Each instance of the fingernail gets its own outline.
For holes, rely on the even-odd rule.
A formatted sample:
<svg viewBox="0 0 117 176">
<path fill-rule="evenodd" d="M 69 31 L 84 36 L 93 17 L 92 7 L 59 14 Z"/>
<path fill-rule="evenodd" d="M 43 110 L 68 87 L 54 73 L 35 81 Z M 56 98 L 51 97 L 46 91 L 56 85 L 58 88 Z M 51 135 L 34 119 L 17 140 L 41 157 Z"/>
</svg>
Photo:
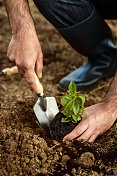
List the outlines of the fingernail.
<svg viewBox="0 0 117 176">
<path fill-rule="evenodd" d="M 67 141 L 66 140 L 62 140 L 63 143 Z"/>
<path fill-rule="evenodd" d="M 63 139 L 62 141 L 66 141 L 68 139 L 64 138 Z"/>
<path fill-rule="evenodd" d="M 43 72 L 39 73 L 39 78 L 42 78 L 42 73 Z"/>
</svg>

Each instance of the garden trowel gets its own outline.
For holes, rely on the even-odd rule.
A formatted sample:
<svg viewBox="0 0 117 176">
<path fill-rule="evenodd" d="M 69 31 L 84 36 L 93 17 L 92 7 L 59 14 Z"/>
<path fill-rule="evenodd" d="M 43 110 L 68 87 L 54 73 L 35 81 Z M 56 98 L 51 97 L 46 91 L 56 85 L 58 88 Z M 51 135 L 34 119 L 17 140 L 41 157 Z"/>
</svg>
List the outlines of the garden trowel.
<svg viewBox="0 0 117 176">
<path fill-rule="evenodd" d="M 55 116 L 59 111 L 58 108 L 56 101 L 54 97 L 45 97 L 43 91 L 43 87 L 38 78 L 36 74 L 35 73 L 35 77 L 37 88 L 37 92 L 38 96 L 39 96 L 37 101 L 33 108 L 33 109 L 38 120 L 41 125 L 44 126 L 46 125 L 49 126 L 50 122 Z"/>
</svg>

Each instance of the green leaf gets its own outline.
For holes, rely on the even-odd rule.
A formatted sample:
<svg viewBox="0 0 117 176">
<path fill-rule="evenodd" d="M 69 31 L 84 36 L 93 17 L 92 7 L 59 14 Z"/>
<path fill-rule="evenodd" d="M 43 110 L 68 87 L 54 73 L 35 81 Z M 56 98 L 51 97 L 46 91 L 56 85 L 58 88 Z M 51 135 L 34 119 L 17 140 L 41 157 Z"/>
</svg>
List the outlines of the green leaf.
<svg viewBox="0 0 117 176">
<path fill-rule="evenodd" d="M 81 99 L 82 102 L 82 105 L 84 105 L 85 101 L 85 95 L 83 94 L 81 94 L 77 96 Z"/>
<path fill-rule="evenodd" d="M 85 96 L 84 94 L 80 94 L 80 92 L 77 92 L 77 88 L 75 83 L 72 80 L 70 83 L 67 91 L 68 93 L 67 95 L 62 97 L 61 102 L 62 106 L 64 106 L 64 110 L 62 112 L 64 115 L 62 119 L 61 118 L 61 122 L 65 123 L 67 122 L 71 122 L 76 123 L 82 119 L 81 115 L 79 114 L 87 114 L 88 116 L 88 112 L 85 110 L 84 106 L 85 100 Z"/>
<path fill-rule="evenodd" d="M 77 122 L 78 116 L 79 115 L 74 115 L 73 113 L 72 117 L 75 122 Z"/>
<path fill-rule="evenodd" d="M 83 105 L 80 110 L 80 114 L 81 112 L 83 115 L 84 110 L 85 110 Z"/>
<path fill-rule="evenodd" d="M 82 120 L 81 119 L 81 117 L 79 113 L 78 115 L 78 121 Z"/>
<path fill-rule="evenodd" d="M 62 112 L 66 117 L 66 111 L 65 108 Z"/>
<path fill-rule="evenodd" d="M 71 116 L 70 112 L 68 112 L 64 109 L 62 112 L 65 116 L 70 117 L 71 117 Z"/>
<path fill-rule="evenodd" d="M 66 110 L 69 112 L 73 109 L 74 105 L 74 101 L 72 100 L 68 102 L 66 106 Z"/>
<path fill-rule="evenodd" d="M 79 113 L 80 107 L 79 103 L 75 103 L 73 109 L 74 114 L 77 115 Z"/>
<path fill-rule="evenodd" d="M 75 95 L 76 93 L 76 85 L 72 80 L 69 85 L 69 92 L 71 95 Z"/>
<path fill-rule="evenodd" d="M 63 106 L 64 106 L 68 103 L 70 99 L 67 98 L 69 97 L 63 96 L 61 100 L 62 107 Z"/>
<path fill-rule="evenodd" d="M 70 94 L 70 91 L 68 89 L 67 92 L 68 93 Z"/>
<path fill-rule="evenodd" d="M 84 110 L 83 114 L 84 114 L 88 115 L 88 111 Z"/>
<path fill-rule="evenodd" d="M 61 121 L 63 123 L 70 122 L 70 119 L 66 118 L 62 118 Z"/>
<path fill-rule="evenodd" d="M 66 95 L 65 97 L 70 100 L 73 98 L 69 95 Z"/>
<path fill-rule="evenodd" d="M 72 115 L 73 120 L 76 122 L 80 120 L 81 120 L 81 118 L 80 114 L 76 114 L 78 115 Z"/>
</svg>

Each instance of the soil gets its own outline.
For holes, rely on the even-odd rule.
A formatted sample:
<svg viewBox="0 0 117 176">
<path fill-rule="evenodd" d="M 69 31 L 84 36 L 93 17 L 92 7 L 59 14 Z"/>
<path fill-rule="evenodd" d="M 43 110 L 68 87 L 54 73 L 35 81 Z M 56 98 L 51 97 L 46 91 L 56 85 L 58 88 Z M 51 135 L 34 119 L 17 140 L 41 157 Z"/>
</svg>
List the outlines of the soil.
<svg viewBox="0 0 117 176">
<path fill-rule="evenodd" d="M 32 108 L 35 103 L 37 98 L 30 90 L 25 80 L 18 75 L 14 75 L 10 77 L 1 76 L 0 79 L 0 176 L 66 176 L 108 176 L 117 175 L 116 151 L 117 142 L 116 123 L 103 135 L 96 140 L 95 143 L 89 143 L 85 141 L 66 141 L 66 142 L 51 140 L 38 123 Z M 57 84 L 61 78 L 80 66 L 85 60 L 85 58 L 71 48 L 53 27 L 53 26 L 44 19 L 38 11 L 32 2 L 30 4 L 32 13 L 37 31 L 44 55 L 44 63 L 43 78 L 42 82 L 44 86 L 45 94 L 48 96 L 55 96 L 59 107 L 61 110 L 60 102 L 60 97 L 66 94 L 57 90 Z M 4 68 L 13 66 L 14 64 L 10 62 L 6 55 L 8 46 L 11 36 L 11 32 L 5 9 L 0 0 L 0 71 Z M 82 90 L 86 97 L 86 102 L 85 107 L 96 103 L 102 100 L 106 93 L 111 82 L 112 78 L 102 80 L 91 90 L 87 92 Z M 113 32 L 114 39 L 117 45 L 117 21 L 107 21 Z"/>
<path fill-rule="evenodd" d="M 61 112 L 59 112 L 54 118 L 51 122 L 50 125 L 50 129 L 52 137 L 52 139 L 61 140 L 62 140 L 64 136 L 65 136 L 69 133 L 77 126 L 80 121 L 77 123 L 70 122 L 68 123 L 69 122 L 65 123 L 61 123 L 61 119 L 67 117 Z"/>
</svg>

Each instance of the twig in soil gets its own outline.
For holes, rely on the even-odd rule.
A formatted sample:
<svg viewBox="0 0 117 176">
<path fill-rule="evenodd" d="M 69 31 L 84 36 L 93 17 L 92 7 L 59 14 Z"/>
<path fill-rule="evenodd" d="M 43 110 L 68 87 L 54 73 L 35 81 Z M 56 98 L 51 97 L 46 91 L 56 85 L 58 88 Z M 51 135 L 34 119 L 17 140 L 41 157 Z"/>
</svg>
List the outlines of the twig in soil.
<svg viewBox="0 0 117 176">
<path fill-rule="evenodd" d="M 1 86 L 5 92 L 6 90 L 7 92 L 7 87 L 5 85 L 1 85 Z"/>
<path fill-rule="evenodd" d="M 93 93 L 99 90 L 108 86 L 110 85 L 105 85 L 107 86 L 103 85 L 101 86 L 100 86 L 90 91 L 90 93 Z"/>
<path fill-rule="evenodd" d="M 57 144 L 53 146 L 52 145 L 51 149 L 55 148 L 57 146 L 61 146 L 61 144 Z"/>
</svg>

